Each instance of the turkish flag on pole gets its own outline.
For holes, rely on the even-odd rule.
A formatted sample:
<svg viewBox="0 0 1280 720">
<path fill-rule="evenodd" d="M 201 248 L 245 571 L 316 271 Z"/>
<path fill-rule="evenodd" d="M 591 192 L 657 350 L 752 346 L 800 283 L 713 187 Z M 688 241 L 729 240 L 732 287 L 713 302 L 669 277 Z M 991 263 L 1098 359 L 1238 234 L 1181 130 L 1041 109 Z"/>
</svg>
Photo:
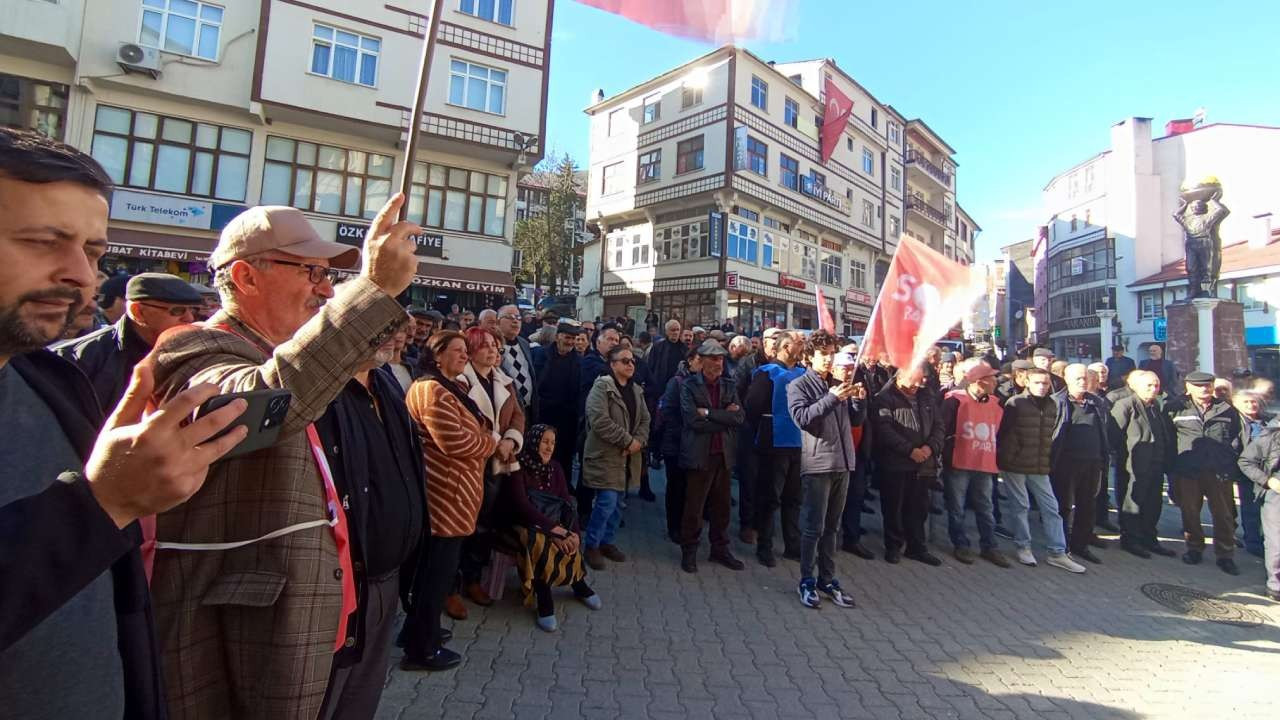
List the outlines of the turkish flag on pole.
<svg viewBox="0 0 1280 720">
<path fill-rule="evenodd" d="M 882 352 L 887 353 L 891 365 L 898 368 L 914 367 L 923 361 L 928 348 L 965 316 L 974 303 L 985 291 L 984 285 L 969 267 L 953 261 L 909 236 L 903 235 L 901 239 L 872 312 L 860 354 L 876 357 Z"/>
<path fill-rule="evenodd" d="M 825 299 L 824 294 L 820 285 L 815 284 L 816 297 L 819 325 L 820 329 L 825 330 L 833 334 L 836 334 L 834 319 Z"/>
<path fill-rule="evenodd" d="M 751 40 L 775 42 L 787 39 L 793 34 L 792 11 L 796 2 L 792 0 L 578 0 L 583 4 L 625 17 L 633 21 L 667 34 L 719 44 Z"/>
<path fill-rule="evenodd" d="M 825 165 L 831 156 L 846 125 L 854 102 L 842 92 L 828 75 L 824 81 L 824 93 L 826 97 L 821 134 L 821 162 Z"/>
</svg>

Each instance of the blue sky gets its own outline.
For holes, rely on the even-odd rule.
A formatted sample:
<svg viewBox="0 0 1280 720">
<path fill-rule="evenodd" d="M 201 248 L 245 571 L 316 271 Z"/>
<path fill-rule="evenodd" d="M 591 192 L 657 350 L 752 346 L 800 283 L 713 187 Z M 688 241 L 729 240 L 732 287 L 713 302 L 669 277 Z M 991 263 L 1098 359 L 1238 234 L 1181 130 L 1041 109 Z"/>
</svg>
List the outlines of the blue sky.
<svg viewBox="0 0 1280 720">
<path fill-rule="evenodd" d="M 1000 247 L 1030 237 L 1041 222 L 1040 191 L 1052 175 L 1107 147 L 1109 126 L 1129 116 L 1151 116 L 1159 129 L 1171 118 L 1190 117 L 1199 106 L 1207 108 L 1209 121 L 1280 125 L 1280 54 L 1280 3 L 1264 0 L 1216 3 L 1177 0 L 1050 3 L 1019 1 L 920 0 L 910 3 L 865 3 L 854 0 L 796 0 L 799 9 L 790 43 L 745 45 L 766 60 L 785 61 L 829 56 L 881 101 L 893 105 L 908 118 L 921 117 L 957 151 L 958 200 L 984 229 L 978 240 L 978 260 L 998 258 Z M 556 2 L 548 115 L 549 148 L 571 154 L 584 168 L 588 159 L 587 104 L 597 87 L 610 96 L 711 50 L 712 45 L 677 39 L 568 0 Z"/>
</svg>

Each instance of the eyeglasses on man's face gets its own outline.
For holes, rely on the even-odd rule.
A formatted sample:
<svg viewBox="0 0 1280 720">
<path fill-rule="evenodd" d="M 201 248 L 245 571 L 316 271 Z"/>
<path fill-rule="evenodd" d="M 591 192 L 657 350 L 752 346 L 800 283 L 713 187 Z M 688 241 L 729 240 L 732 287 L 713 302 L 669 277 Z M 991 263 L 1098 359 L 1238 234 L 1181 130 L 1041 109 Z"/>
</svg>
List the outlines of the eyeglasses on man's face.
<svg viewBox="0 0 1280 720">
<path fill-rule="evenodd" d="M 331 285 L 335 283 L 338 277 L 337 271 L 329 267 L 316 264 L 310 264 L 284 260 L 267 258 L 262 261 L 280 265 L 290 266 L 305 269 L 307 273 L 308 280 L 313 284 L 318 284 L 322 281 L 327 279 Z"/>
<path fill-rule="evenodd" d="M 194 315 L 201 309 L 199 306 L 179 305 L 172 305 L 152 303 L 138 301 L 137 304 L 164 311 L 173 318 L 182 317 L 189 313 Z"/>
</svg>

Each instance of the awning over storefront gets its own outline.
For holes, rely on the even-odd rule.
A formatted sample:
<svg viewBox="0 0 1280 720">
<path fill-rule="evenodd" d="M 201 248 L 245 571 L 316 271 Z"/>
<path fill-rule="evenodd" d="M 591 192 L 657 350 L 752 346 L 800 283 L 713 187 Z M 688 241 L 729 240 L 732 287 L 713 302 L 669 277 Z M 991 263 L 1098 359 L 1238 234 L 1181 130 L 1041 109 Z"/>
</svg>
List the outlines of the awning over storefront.
<svg viewBox="0 0 1280 720">
<path fill-rule="evenodd" d="M 214 238 L 205 238 L 182 236 L 165 233 L 155 233 L 123 228 L 108 228 L 108 256 L 187 262 L 207 260 L 216 242 Z"/>
<path fill-rule="evenodd" d="M 486 269 L 439 265 L 434 263 L 420 262 L 418 272 L 413 281 L 415 285 L 457 291 L 504 295 L 514 293 L 515 289 L 512 274 L 508 271 L 498 271 Z"/>
</svg>

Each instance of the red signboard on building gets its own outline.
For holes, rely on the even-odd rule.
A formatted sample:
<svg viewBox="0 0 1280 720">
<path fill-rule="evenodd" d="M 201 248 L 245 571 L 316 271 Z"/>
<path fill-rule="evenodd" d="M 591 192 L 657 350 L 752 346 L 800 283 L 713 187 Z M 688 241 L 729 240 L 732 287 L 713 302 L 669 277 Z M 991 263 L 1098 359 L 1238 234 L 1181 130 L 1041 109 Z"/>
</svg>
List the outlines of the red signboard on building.
<svg viewBox="0 0 1280 720">
<path fill-rule="evenodd" d="M 795 288 L 793 289 L 803 290 L 807 289 L 807 283 L 802 279 L 785 274 L 779 274 L 779 285 L 782 287 Z"/>
<path fill-rule="evenodd" d="M 726 272 L 725 285 L 727 289 L 737 289 L 739 285 L 738 281 L 739 277 L 737 272 L 733 271 Z"/>
</svg>

